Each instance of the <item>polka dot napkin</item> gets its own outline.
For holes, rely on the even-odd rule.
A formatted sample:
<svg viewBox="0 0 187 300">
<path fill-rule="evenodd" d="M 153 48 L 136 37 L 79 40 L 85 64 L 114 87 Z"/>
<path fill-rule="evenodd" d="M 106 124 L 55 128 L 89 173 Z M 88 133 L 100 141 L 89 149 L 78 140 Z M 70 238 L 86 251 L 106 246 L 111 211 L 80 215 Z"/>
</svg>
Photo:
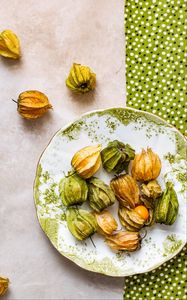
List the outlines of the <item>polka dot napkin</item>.
<svg viewBox="0 0 187 300">
<path fill-rule="evenodd" d="M 135 108 L 148 111 L 156 114 L 166 120 L 171 124 L 175 126 L 184 134 L 185 132 L 186 107 L 187 98 L 185 97 L 186 89 L 184 82 L 187 69 L 185 69 L 185 38 L 186 34 L 185 21 L 187 17 L 185 10 L 187 6 L 187 0 L 126 0 L 125 11 L 125 26 L 126 48 L 126 74 L 127 96 L 127 105 Z"/>
<path fill-rule="evenodd" d="M 187 269 L 186 267 L 187 263 L 185 256 L 187 250 L 186 246 L 177 256 L 157 269 L 147 273 L 132 276 L 125 279 L 124 300 L 159 300 L 163 299 L 168 300 L 178 300 L 187 299 L 186 295 L 187 291 L 186 287 L 187 277 L 186 275 Z"/>
<path fill-rule="evenodd" d="M 187 103 L 185 83 L 185 42 L 186 30 L 185 25 L 187 0 L 126 0 L 125 9 L 125 26 L 126 48 L 126 76 L 127 98 L 127 105 L 142 110 L 154 113 L 166 120 L 180 130 L 183 134 L 187 133 L 186 122 Z M 125 278 L 124 300 L 141 300 L 146 299 L 151 300 L 172 299 L 176 300 L 187 299 L 185 287 L 187 282 L 186 261 L 186 252 L 187 248 L 185 246 L 180 254 L 154 271 Z"/>
</svg>

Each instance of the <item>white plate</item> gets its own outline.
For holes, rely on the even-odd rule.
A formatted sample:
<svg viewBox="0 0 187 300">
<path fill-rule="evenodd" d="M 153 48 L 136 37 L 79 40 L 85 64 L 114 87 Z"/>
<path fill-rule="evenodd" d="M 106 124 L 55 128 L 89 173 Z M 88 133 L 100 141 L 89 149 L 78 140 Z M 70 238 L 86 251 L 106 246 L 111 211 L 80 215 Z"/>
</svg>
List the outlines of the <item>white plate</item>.
<svg viewBox="0 0 187 300">
<path fill-rule="evenodd" d="M 126 276 L 138 273 L 146 272 L 159 266 L 177 254 L 186 243 L 186 188 L 185 183 L 186 171 L 185 160 L 186 142 L 183 136 L 174 128 L 161 119 L 149 113 L 127 108 L 114 108 L 106 110 L 96 111 L 83 115 L 80 119 L 58 131 L 52 139 L 40 158 L 37 169 L 34 188 L 34 195 L 38 218 L 41 226 L 43 230 L 57 250 L 63 255 L 73 261 L 80 266 L 88 270 L 101 273 L 112 276 Z M 60 180 L 71 168 L 70 162 L 74 153 L 81 148 L 92 144 L 101 143 L 104 148 L 109 141 L 117 139 L 125 143 L 129 143 L 138 153 L 143 148 L 150 147 L 160 156 L 162 163 L 162 169 L 158 180 L 163 189 L 167 180 L 174 182 L 174 187 L 178 195 L 179 205 L 179 213 L 176 222 L 171 226 L 157 224 L 147 229 L 147 236 L 143 239 L 141 249 L 133 253 L 123 252 L 113 252 L 105 243 L 103 238 L 96 233 L 92 238 L 96 247 L 94 247 L 90 239 L 80 242 L 75 239 L 68 230 L 65 218 L 66 209 L 63 205 L 59 197 L 58 186 Z M 107 183 L 113 178 L 102 169 L 96 175 Z M 109 209 L 117 220 L 117 202 Z M 89 209 L 87 203 L 82 206 Z"/>
</svg>

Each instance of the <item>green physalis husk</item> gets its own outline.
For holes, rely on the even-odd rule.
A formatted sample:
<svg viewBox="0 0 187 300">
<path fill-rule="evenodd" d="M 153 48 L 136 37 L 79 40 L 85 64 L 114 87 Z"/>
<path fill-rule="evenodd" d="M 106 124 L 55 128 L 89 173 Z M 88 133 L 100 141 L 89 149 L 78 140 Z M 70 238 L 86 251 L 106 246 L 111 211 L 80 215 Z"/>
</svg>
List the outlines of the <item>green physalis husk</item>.
<svg viewBox="0 0 187 300">
<path fill-rule="evenodd" d="M 82 209 L 79 209 L 71 207 L 72 208 L 68 208 L 66 218 L 67 216 L 67 224 L 68 228 L 73 236 L 77 239 L 79 240 L 83 240 L 87 238 L 96 232 L 97 228 L 97 223 L 95 218 L 93 214 L 92 213 Z"/>
<path fill-rule="evenodd" d="M 166 183 L 166 188 L 162 197 L 160 197 L 157 201 L 155 211 L 155 219 L 156 223 L 162 223 L 168 225 L 172 225 L 175 221 L 177 217 L 179 204 L 178 201 L 177 195 L 173 187 L 173 183 L 169 182 Z"/>
<path fill-rule="evenodd" d="M 149 218 L 145 221 L 145 225 L 148 226 L 152 226 L 155 222 L 155 210 L 154 212 L 155 206 L 155 201 L 156 203 L 155 199 L 149 198 L 144 195 L 143 194 L 140 198 L 140 200 L 146 207 L 149 211 Z"/>
<path fill-rule="evenodd" d="M 95 210 L 93 211 L 100 212 L 104 209 L 110 206 L 114 203 L 116 199 L 114 193 L 110 187 L 101 180 L 95 177 L 94 177 L 89 180 L 88 188 L 89 186 L 88 197 L 88 198 L 91 208 Z"/>
<path fill-rule="evenodd" d="M 149 217 L 147 221 L 146 219 L 145 226 L 152 226 L 155 222 L 155 215 L 154 210 L 150 208 L 149 211 Z"/>
<path fill-rule="evenodd" d="M 62 201 L 65 206 L 69 206 L 74 205 L 81 204 L 87 200 L 88 191 L 87 182 L 75 173 L 70 173 L 60 181 L 59 188 L 60 198 L 61 196 Z"/>
<path fill-rule="evenodd" d="M 108 143 L 107 147 L 102 150 L 101 153 L 102 163 L 105 170 L 110 173 L 111 172 L 118 174 L 125 170 L 127 171 L 130 160 L 134 159 L 135 154 L 135 150 L 129 145 L 116 140 L 113 141 Z"/>
<path fill-rule="evenodd" d="M 66 80 L 66 86 L 74 92 L 77 93 L 85 93 L 95 89 L 96 81 L 96 74 L 91 71 L 89 67 L 85 66 L 83 66 L 80 64 L 74 63 L 70 70 L 70 72 Z"/>
</svg>

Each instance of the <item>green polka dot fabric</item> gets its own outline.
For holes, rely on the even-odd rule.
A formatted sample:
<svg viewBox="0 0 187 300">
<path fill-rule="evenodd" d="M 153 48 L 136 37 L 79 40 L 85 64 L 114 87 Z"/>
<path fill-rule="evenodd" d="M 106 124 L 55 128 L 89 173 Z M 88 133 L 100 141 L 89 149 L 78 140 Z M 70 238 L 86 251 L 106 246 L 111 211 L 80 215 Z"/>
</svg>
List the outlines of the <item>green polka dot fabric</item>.
<svg viewBox="0 0 187 300">
<path fill-rule="evenodd" d="M 165 299 L 168 300 L 178 300 L 187 299 L 187 278 L 186 274 L 187 270 L 187 263 L 185 255 L 187 252 L 186 246 L 179 255 L 168 262 L 163 264 L 162 266 L 157 269 L 147 273 L 132 276 L 125 279 L 124 300 L 157 300 Z"/>
<path fill-rule="evenodd" d="M 187 0 L 126 0 L 125 9 L 125 27 L 126 49 L 126 76 L 127 98 L 127 105 L 135 108 L 148 111 L 154 113 L 166 120 L 171 124 L 175 126 L 184 134 L 185 132 L 185 123 L 187 108 L 186 88 L 184 82 L 187 71 L 185 68 L 185 43 L 186 31 L 185 22 L 187 15 L 185 11 L 187 4 Z"/>
<path fill-rule="evenodd" d="M 166 120 L 178 129 L 184 134 L 187 133 L 186 122 L 187 103 L 185 81 L 185 75 L 187 71 L 185 68 L 185 43 L 186 29 L 185 27 L 187 0 L 126 0 L 125 5 L 125 27 L 126 49 L 126 75 L 127 105 L 142 110 L 154 113 Z M 187 247 L 184 247 L 182 251 L 174 258 L 155 270 L 150 272 L 125 278 L 124 296 L 124 300 L 141 300 L 145 299 L 156 300 L 164 299 L 169 300 L 176 300 L 187 299 L 187 274 L 186 267 Z"/>
</svg>

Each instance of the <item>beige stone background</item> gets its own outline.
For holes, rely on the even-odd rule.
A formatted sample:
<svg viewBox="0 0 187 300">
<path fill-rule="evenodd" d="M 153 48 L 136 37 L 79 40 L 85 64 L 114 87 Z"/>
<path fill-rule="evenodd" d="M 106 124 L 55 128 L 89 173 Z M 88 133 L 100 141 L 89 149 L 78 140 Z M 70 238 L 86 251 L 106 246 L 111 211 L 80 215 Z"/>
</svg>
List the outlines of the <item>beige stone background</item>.
<svg viewBox="0 0 187 300">
<path fill-rule="evenodd" d="M 32 189 L 37 161 L 41 153 L 54 133 L 62 126 L 78 117 L 83 113 L 95 109 L 125 105 L 125 85 L 123 13 L 124 9 L 124 0 L 0 0 L 0 31 L 9 28 L 16 32 L 21 41 L 22 57 L 21 61 L 11 61 L 0 57 L 0 205 L 0 274 L 9 277 L 11 281 L 9 292 L 1 299 L 122 299 L 123 278 L 112 278 L 83 270 L 59 254 L 52 246 L 40 228 L 36 216 Z M 15 104 L 10 98 L 16 99 L 19 93 L 28 89 L 37 89 L 47 94 L 55 109 L 39 120 L 33 121 L 23 120 L 17 113 Z M 73 94 L 65 87 L 65 79 L 73 62 L 89 65 L 97 75 L 97 87 L 95 92 L 82 96 Z"/>
</svg>

